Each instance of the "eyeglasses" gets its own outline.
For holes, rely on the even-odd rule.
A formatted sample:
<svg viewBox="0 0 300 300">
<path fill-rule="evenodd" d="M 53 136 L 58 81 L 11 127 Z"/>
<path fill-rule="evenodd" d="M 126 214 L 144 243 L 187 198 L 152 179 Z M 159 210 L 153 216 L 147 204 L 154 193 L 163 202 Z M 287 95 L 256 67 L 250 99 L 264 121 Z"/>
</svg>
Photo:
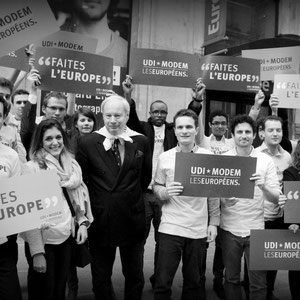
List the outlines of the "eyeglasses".
<svg viewBox="0 0 300 300">
<path fill-rule="evenodd" d="M 153 111 L 150 113 L 154 115 L 158 116 L 157 115 L 165 116 L 169 113 L 166 111 L 165 111 L 161 110 L 163 111 L 157 110 Z"/>
<path fill-rule="evenodd" d="M 67 109 L 66 108 L 53 106 L 45 106 L 50 110 L 54 112 L 56 112 L 58 110 L 59 112 L 63 112 Z"/>
<path fill-rule="evenodd" d="M 213 122 L 212 125 L 215 126 L 220 126 L 221 125 L 223 127 L 227 126 L 227 122 Z"/>
</svg>

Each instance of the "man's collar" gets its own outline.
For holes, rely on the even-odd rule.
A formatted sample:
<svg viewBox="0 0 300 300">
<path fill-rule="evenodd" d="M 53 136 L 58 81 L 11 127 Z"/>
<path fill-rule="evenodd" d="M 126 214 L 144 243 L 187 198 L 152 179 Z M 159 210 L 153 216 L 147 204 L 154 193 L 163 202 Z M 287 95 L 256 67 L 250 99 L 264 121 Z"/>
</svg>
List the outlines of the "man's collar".
<svg viewBox="0 0 300 300">
<path fill-rule="evenodd" d="M 210 138 L 211 141 L 214 141 L 225 143 L 225 136 L 223 135 L 220 141 L 218 141 L 214 135 L 212 133 L 209 138 Z"/>
<path fill-rule="evenodd" d="M 255 150 L 253 146 L 251 146 L 251 150 L 249 155 L 247 156 L 253 156 L 254 154 L 254 150 Z M 237 151 L 237 147 L 235 146 L 232 150 L 234 151 L 234 155 L 235 154 L 238 156 L 240 156 L 238 152 Z M 224 153 L 225 155 L 227 154 L 225 153 Z"/>
<path fill-rule="evenodd" d="M 283 149 L 280 145 L 280 144 L 277 145 L 277 149 L 275 150 L 277 150 L 275 154 L 272 153 L 269 149 L 265 142 L 265 141 L 261 144 L 260 148 L 261 152 L 269 153 L 271 155 L 278 156 L 276 155 L 281 155 L 283 151 Z"/>
<path fill-rule="evenodd" d="M 196 143 L 191 151 L 193 153 L 197 152 L 199 148 L 199 147 Z M 176 152 L 182 152 L 182 150 L 179 144 L 177 144 L 176 148 Z"/>
</svg>

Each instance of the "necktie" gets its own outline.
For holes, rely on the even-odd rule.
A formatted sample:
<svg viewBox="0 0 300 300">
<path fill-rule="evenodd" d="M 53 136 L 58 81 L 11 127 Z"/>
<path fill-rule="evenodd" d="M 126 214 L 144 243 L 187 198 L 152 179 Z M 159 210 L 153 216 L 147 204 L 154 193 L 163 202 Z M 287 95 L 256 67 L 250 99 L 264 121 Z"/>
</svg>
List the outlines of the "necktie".
<svg viewBox="0 0 300 300">
<path fill-rule="evenodd" d="M 112 149 L 114 155 L 118 166 L 120 168 L 122 163 L 121 162 L 121 158 L 119 149 L 118 144 L 120 143 L 119 139 L 115 139 L 111 149 Z"/>
</svg>

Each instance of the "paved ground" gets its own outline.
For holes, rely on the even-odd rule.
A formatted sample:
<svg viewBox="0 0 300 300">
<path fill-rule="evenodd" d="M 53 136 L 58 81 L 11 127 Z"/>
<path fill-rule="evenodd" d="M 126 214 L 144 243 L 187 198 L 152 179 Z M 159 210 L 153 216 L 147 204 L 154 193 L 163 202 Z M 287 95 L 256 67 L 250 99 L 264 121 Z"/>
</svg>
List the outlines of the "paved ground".
<svg viewBox="0 0 300 300">
<path fill-rule="evenodd" d="M 153 271 L 153 260 L 154 246 L 153 231 L 151 231 L 146 245 L 145 252 L 144 272 L 145 276 L 145 285 L 143 295 L 143 300 L 153 300 L 153 292 L 149 280 L 149 278 Z M 82 269 L 78 268 L 79 284 L 80 286 L 78 300 L 90 300 L 94 299 L 91 287 L 91 282 L 90 267 L 88 266 Z M 19 276 L 23 294 L 23 300 L 27 300 L 26 280 L 27 272 L 27 264 L 24 253 L 24 246 L 21 240 L 19 242 L 19 263 L 18 261 Z M 207 300 L 218 300 L 218 298 L 212 289 L 212 265 L 214 249 L 214 244 L 211 244 L 208 250 L 206 280 Z M 290 300 L 290 297 L 287 279 L 287 271 L 279 271 L 277 277 L 275 295 L 282 300 Z M 115 263 L 113 277 L 113 282 L 118 300 L 123 299 L 123 293 L 124 283 L 119 256 L 118 256 Z M 173 300 L 180 300 L 182 282 L 181 269 L 179 268 L 173 283 Z"/>
</svg>

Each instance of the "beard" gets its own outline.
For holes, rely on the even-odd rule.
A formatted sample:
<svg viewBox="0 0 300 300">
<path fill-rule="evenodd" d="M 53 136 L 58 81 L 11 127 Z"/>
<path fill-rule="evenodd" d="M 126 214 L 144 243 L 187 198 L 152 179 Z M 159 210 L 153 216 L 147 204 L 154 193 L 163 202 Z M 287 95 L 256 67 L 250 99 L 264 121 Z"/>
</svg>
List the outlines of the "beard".
<svg viewBox="0 0 300 300">
<path fill-rule="evenodd" d="M 106 7 L 96 8 L 95 9 L 91 8 L 84 9 L 83 10 L 82 5 L 80 0 L 79 2 L 76 6 L 75 4 L 75 10 L 76 14 L 80 19 L 81 20 L 87 22 L 94 21 L 98 21 L 102 20 L 107 13 L 109 4 Z"/>
</svg>

